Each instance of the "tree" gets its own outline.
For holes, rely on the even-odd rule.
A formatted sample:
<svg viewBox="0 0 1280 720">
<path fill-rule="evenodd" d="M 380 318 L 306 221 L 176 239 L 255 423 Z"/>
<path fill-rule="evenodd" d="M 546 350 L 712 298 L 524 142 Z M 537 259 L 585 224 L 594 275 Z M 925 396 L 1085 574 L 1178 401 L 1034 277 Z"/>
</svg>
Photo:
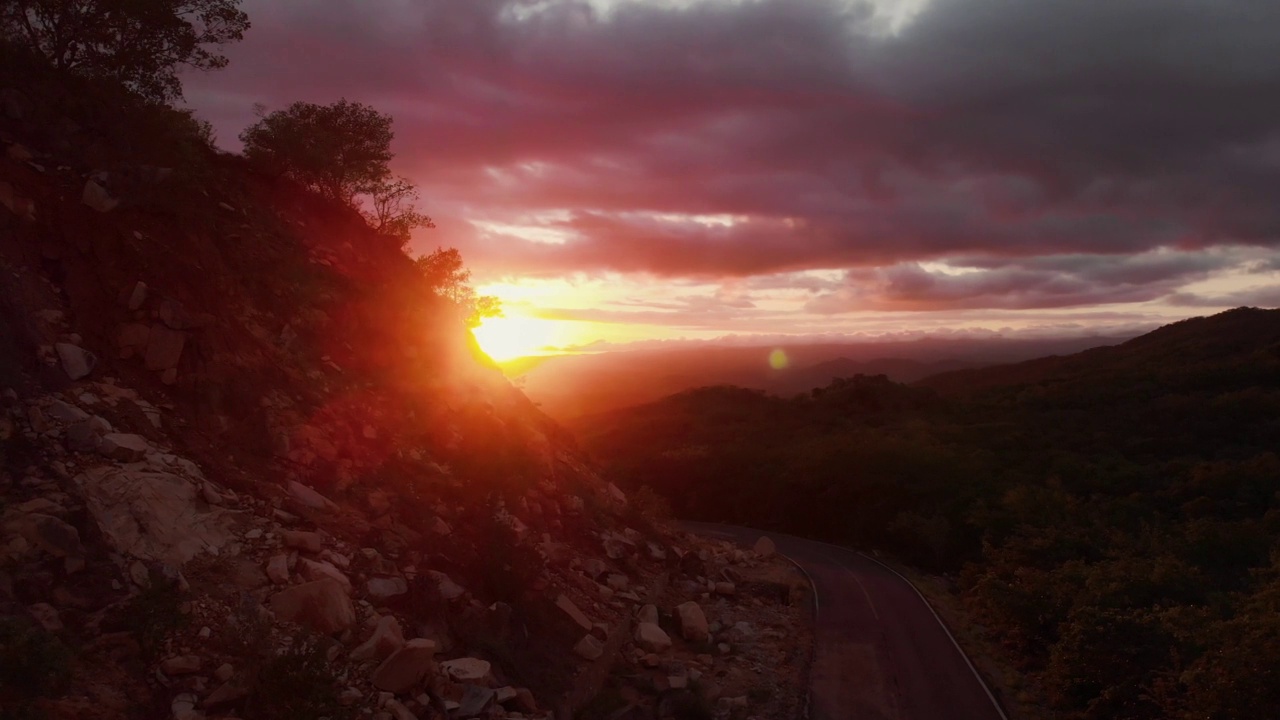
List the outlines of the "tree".
<svg viewBox="0 0 1280 720">
<path fill-rule="evenodd" d="M 388 185 L 392 132 L 392 118 L 366 105 L 343 99 L 329 106 L 297 101 L 284 110 L 267 113 L 261 106 L 257 109 L 259 120 L 241 133 L 246 158 L 262 167 L 289 177 L 329 198 L 351 204 L 357 194 L 373 192 Z M 402 196 L 391 198 L 392 207 L 404 200 Z"/>
<path fill-rule="evenodd" d="M 498 299 L 492 296 L 477 296 L 470 284 L 471 272 L 465 269 L 459 250 L 438 248 L 430 254 L 418 257 L 415 262 L 428 286 L 437 295 L 447 300 L 457 307 L 470 328 L 477 326 L 483 318 L 502 315 Z"/>
<path fill-rule="evenodd" d="M 0 4 L 0 37 L 41 56 L 56 68 L 94 77 L 113 78 L 147 99 L 164 102 L 182 97 L 178 68 L 186 66 L 201 70 L 214 70 L 227 66 L 227 58 L 209 49 L 242 39 L 249 26 L 248 16 L 239 9 L 240 0 L 7 0 Z"/>
<path fill-rule="evenodd" d="M 419 195 L 415 186 L 406 178 L 385 179 L 368 191 L 371 208 L 364 210 L 363 214 L 376 231 L 399 239 L 402 244 L 407 244 L 412 230 L 417 227 L 434 228 L 434 224 L 430 217 L 417 211 L 416 206 Z"/>
</svg>

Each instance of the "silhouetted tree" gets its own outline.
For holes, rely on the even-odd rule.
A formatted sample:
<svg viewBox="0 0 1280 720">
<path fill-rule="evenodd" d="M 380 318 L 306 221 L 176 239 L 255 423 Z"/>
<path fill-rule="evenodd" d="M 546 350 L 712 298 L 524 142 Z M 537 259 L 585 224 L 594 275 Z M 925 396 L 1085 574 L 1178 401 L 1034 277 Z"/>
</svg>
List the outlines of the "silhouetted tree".
<svg viewBox="0 0 1280 720">
<path fill-rule="evenodd" d="M 391 160 L 392 118 L 369 106 L 344 99 L 329 106 L 297 101 L 284 110 L 269 113 L 262 107 L 257 108 L 259 120 L 241 133 L 246 158 L 264 168 L 287 176 L 327 197 L 351 204 L 358 194 L 375 192 L 387 187 L 390 174 L 388 164 Z"/>
<path fill-rule="evenodd" d="M 0 4 L 0 37 L 43 57 L 55 67 L 85 75 L 115 79 L 147 99 L 164 102 L 181 97 L 182 87 L 177 73 L 180 65 L 208 71 L 227 66 L 227 58 L 208 49 L 241 40 L 249 25 L 248 16 L 239 9 L 240 0 L 6 0 Z"/>
<path fill-rule="evenodd" d="M 454 248 L 438 248 L 430 254 L 421 256 L 415 261 L 427 284 L 436 294 L 452 303 L 459 309 L 468 325 L 474 327 L 484 318 L 502 315 L 498 299 L 491 296 L 478 296 L 470 284 L 471 272 L 465 269 L 460 252 Z"/>
<path fill-rule="evenodd" d="M 409 241 L 412 230 L 419 227 L 434 228 L 434 224 L 430 217 L 418 211 L 416 206 L 419 196 L 417 188 L 406 178 L 384 179 L 368 191 L 370 207 L 362 212 L 371 225 L 379 232 L 397 238 L 404 244 Z"/>
</svg>

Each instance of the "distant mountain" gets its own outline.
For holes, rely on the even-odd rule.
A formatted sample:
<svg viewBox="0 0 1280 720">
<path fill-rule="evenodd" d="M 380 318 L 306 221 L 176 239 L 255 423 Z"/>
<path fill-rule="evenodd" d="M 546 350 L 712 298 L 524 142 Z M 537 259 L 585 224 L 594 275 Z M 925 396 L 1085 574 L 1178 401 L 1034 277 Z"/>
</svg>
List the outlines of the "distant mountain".
<svg viewBox="0 0 1280 720">
<path fill-rule="evenodd" d="M 1053 353 L 1068 353 L 1130 339 L 1125 337 L 1092 336 L 1088 337 L 1033 340 L 997 338 L 964 340 L 929 338 L 907 341 L 741 347 L 707 345 L 669 349 L 521 358 L 502 364 L 504 371 L 549 415 L 563 421 L 648 402 L 686 389 L 711 385 L 730 385 L 758 389 L 785 396 L 806 392 L 829 384 L 833 378 L 882 374 L 897 382 L 911 382 L 943 372 L 1017 361 Z M 771 351 L 783 349 L 788 361 L 786 366 L 777 370 L 768 363 Z"/>
<path fill-rule="evenodd" d="M 1059 389 L 1069 393 L 1078 391 L 1081 385 L 1109 386 L 1118 393 L 1159 384 L 1165 390 L 1191 383 L 1198 387 L 1242 384 L 1252 380 L 1280 382 L 1280 311 L 1242 307 L 1209 317 L 1197 317 L 1177 322 L 1117 345 L 1090 349 L 1074 355 L 1045 357 L 1019 363 L 953 371 L 926 378 L 918 383 L 947 395 L 974 395 L 1002 388 L 1038 385 L 1044 390 Z"/>
<path fill-rule="evenodd" d="M 755 389 L 721 386 L 692 389 L 636 407 L 612 410 L 573 425 L 580 441 L 621 487 L 646 486 L 662 495 L 682 517 L 773 529 L 872 549 L 952 576 L 960 605 L 986 631 L 1006 663 L 1028 673 L 1038 706 L 1063 719 L 1274 718 L 1280 703 L 1274 669 L 1280 666 L 1280 327 L 1280 310 L 1241 309 L 1172 324 L 1121 344 L 1004 365 L 950 371 L 905 385 L 879 375 L 846 376 L 812 392 L 783 397 Z M 838 375 L 878 365 L 845 354 L 810 364 L 797 374 Z M 919 371 L 928 363 L 894 361 L 878 367 Z"/>
</svg>

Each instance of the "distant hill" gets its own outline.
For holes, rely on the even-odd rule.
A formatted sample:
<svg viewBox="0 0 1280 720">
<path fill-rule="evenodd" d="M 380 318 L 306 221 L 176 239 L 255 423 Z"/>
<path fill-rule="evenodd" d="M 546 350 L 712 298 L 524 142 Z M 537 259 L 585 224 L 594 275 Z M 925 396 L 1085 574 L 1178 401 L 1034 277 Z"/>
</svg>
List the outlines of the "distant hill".
<svg viewBox="0 0 1280 720">
<path fill-rule="evenodd" d="M 618 484 L 656 489 L 685 517 L 782 530 L 887 552 L 955 578 L 959 602 L 1044 694 L 1045 709 L 1062 718 L 1269 718 L 1280 704 L 1273 673 L 1280 661 L 1280 371 L 1280 310 L 1241 309 L 1179 322 L 1114 346 L 996 366 L 950 371 L 906 385 L 879 374 L 845 377 L 803 395 L 781 397 L 756 389 L 722 386 L 691 389 L 641 406 L 605 412 L 573 425 L 581 441 Z M 859 364 L 835 358 L 814 371 L 845 373 Z"/>
<path fill-rule="evenodd" d="M 1087 337 L 1032 340 L 1002 338 L 960 339 L 925 338 L 911 341 L 871 341 L 858 343 L 744 347 L 705 345 L 667 349 L 521 358 L 502 364 L 503 369 L 549 416 L 564 421 L 644 403 L 690 388 L 722 384 L 759 389 L 785 397 L 827 385 L 836 377 L 883 374 L 898 382 L 911 382 L 946 371 L 1012 362 L 1053 353 L 1069 353 L 1096 346 L 1120 343 L 1129 337 L 1091 336 Z M 777 369 L 770 366 L 769 355 L 776 349 L 783 349 L 789 361 L 785 368 Z"/>
</svg>

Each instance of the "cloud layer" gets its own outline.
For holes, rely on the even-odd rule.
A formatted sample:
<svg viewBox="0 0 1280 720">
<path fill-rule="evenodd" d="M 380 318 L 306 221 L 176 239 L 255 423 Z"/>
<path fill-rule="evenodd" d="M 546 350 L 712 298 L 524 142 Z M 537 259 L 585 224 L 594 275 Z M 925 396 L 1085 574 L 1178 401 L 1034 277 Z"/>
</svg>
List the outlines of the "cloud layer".
<svg viewBox="0 0 1280 720">
<path fill-rule="evenodd" d="M 812 291 L 804 308 L 815 315 L 867 310 L 1021 309 L 1170 300 L 1195 305 L 1184 285 L 1241 268 L 1280 245 L 1280 4 L 1272 0 L 1127 0 L 1121 3 L 1068 0 L 933 0 L 890 33 L 883 22 L 885 7 L 838 0 L 694 0 L 678 3 L 529 0 L 321 0 L 305 3 L 246 0 L 255 27 L 221 74 L 188 78 L 190 100 L 229 138 L 248 122 L 254 101 L 278 107 L 296 99 L 328 102 L 343 96 L 371 103 L 395 115 L 399 170 L 419 182 L 440 227 L 421 244 L 456 244 L 481 273 L 555 276 L 573 273 L 641 273 L 659 278 L 746 279 L 817 269 L 841 269 L 844 280 Z"/>
</svg>

